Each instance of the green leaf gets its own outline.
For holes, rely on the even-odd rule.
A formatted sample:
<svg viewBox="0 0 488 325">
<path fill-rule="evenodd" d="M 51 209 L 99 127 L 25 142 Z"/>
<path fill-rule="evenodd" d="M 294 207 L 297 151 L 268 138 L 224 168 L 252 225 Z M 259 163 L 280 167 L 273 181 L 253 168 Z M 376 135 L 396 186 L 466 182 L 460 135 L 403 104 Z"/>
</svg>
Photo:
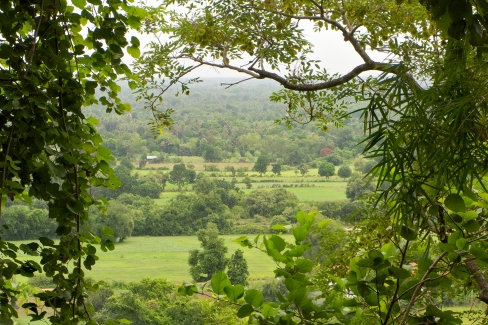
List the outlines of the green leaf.
<svg viewBox="0 0 488 325">
<path fill-rule="evenodd" d="M 268 303 L 264 303 L 261 308 L 261 311 L 260 311 L 264 318 L 266 319 L 275 315 L 278 311 L 278 310 L 274 308 Z"/>
<path fill-rule="evenodd" d="M 90 125 L 95 126 L 99 124 L 98 118 L 97 120 L 96 118 L 91 116 L 92 117 L 88 117 L 86 120 Z"/>
<path fill-rule="evenodd" d="M 140 45 L 140 42 L 138 38 L 134 36 L 132 36 L 131 39 L 131 44 L 137 47 L 141 46 Z"/>
<path fill-rule="evenodd" d="M 476 195 L 471 189 L 466 186 L 463 186 L 463 191 L 464 195 L 465 195 L 469 198 L 474 201 L 477 201 L 478 199 Z"/>
<path fill-rule="evenodd" d="M 132 324 L 132 321 L 122 318 L 123 319 L 118 319 L 117 321 L 121 324 Z"/>
<path fill-rule="evenodd" d="M 97 149 L 97 153 L 100 158 L 99 161 L 103 160 L 107 161 L 115 159 L 111 156 L 111 152 L 110 149 L 107 148 L 102 146 L 98 146 Z"/>
<path fill-rule="evenodd" d="M 107 240 L 102 244 L 111 251 L 115 249 L 114 243 L 110 240 Z"/>
<path fill-rule="evenodd" d="M 225 273 L 221 271 L 217 273 L 212 276 L 211 281 L 211 286 L 214 293 L 218 295 L 222 295 L 225 294 L 224 289 L 225 287 L 230 286 L 231 286 L 231 282 L 230 281 Z"/>
<path fill-rule="evenodd" d="M 289 295 L 289 300 L 292 300 L 296 306 L 301 307 L 303 307 L 310 303 L 310 299 L 307 296 L 307 292 L 305 287 L 292 291 Z"/>
<path fill-rule="evenodd" d="M 326 219 L 322 221 L 317 224 L 317 227 L 320 229 L 325 228 L 329 225 L 332 220 L 333 219 Z"/>
<path fill-rule="evenodd" d="M 90 255 L 88 255 L 85 259 L 84 263 L 83 263 L 86 269 L 91 270 L 91 265 L 92 267 L 95 263 L 95 259 L 94 256 Z"/>
<path fill-rule="evenodd" d="M 460 238 L 456 241 L 456 245 L 459 250 L 461 250 L 465 249 L 465 247 L 468 241 L 466 238 Z"/>
<path fill-rule="evenodd" d="M 252 248 L 253 246 L 251 242 L 249 240 L 247 236 L 241 236 L 234 240 L 233 241 L 244 247 Z"/>
<path fill-rule="evenodd" d="M 374 261 L 369 259 L 361 259 L 354 264 L 360 267 L 369 268 L 370 268 L 374 266 Z"/>
<path fill-rule="evenodd" d="M 302 246 L 295 246 L 287 252 L 288 255 L 294 257 L 299 257 L 303 255 L 305 250 Z"/>
<path fill-rule="evenodd" d="M 254 312 L 254 309 L 252 305 L 250 304 L 244 304 L 244 305 L 240 307 L 237 313 L 237 316 L 240 318 L 244 318 L 250 315 Z"/>
<path fill-rule="evenodd" d="M 428 315 L 435 316 L 441 318 L 442 318 L 443 314 L 441 310 L 434 306 L 430 304 L 426 307 L 426 314 Z"/>
<path fill-rule="evenodd" d="M 133 16 L 129 16 L 128 20 L 127 18 L 127 23 L 132 29 L 137 30 L 141 27 L 141 20 L 137 17 Z"/>
<path fill-rule="evenodd" d="M 467 221 L 476 219 L 478 217 L 478 213 L 474 211 L 469 211 L 465 212 L 458 212 L 458 213 L 463 219 L 463 220 Z"/>
<path fill-rule="evenodd" d="M 226 295 L 231 301 L 236 302 L 244 295 L 244 288 L 242 285 L 238 284 L 234 285 L 236 286 L 228 286 L 224 287 L 224 291 Z"/>
<path fill-rule="evenodd" d="M 370 294 L 372 290 L 371 289 L 366 283 L 362 282 L 358 284 L 357 287 L 359 295 L 364 298 Z"/>
<path fill-rule="evenodd" d="M 483 259 L 484 258 L 488 258 L 488 253 L 487 255 L 486 250 L 480 247 L 471 247 L 470 249 L 470 253 L 477 258 Z"/>
<path fill-rule="evenodd" d="M 299 226 L 292 229 L 293 236 L 294 236 L 297 242 L 303 241 L 307 236 L 308 234 L 308 232 L 306 228 L 302 226 Z"/>
<path fill-rule="evenodd" d="M 455 265 L 452 270 L 451 273 L 454 277 L 458 279 L 465 280 L 469 278 L 471 273 L 469 271 L 465 265 L 461 264 L 459 265 Z"/>
<path fill-rule="evenodd" d="M 257 290 L 253 289 L 246 291 L 244 298 L 245 301 L 253 306 L 257 308 L 260 307 L 264 300 L 264 298 L 262 294 Z"/>
<path fill-rule="evenodd" d="M 273 248 L 280 252 L 284 250 L 286 246 L 286 242 L 281 237 L 276 235 L 272 235 L 269 239 L 269 241 L 273 243 Z"/>
<path fill-rule="evenodd" d="M 66 170 L 63 166 L 54 164 L 51 160 L 48 159 L 47 161 L 50 171 L 57 177 L 61 178 L 65 176 L 66 174 Z"/>
<path fill-rule="evenodd" d="M 103 227 L 102 227 L 101 231 L 103 236 L 111 238 L 115 237 L 114 236 L 114 230 L 111 228 L 107 226 Z"/>
<path fill-rule="evenodd" d="M 193 284 L 184 284 L 180 286 L 179 286 L 177 290 L 177 291 L 180 295 L 187 296 L 191 296 L 196 293 L 198 293 L 198 291 L 197 287 Z"/>
<path fill-rule="evenodd" d="M 423 275 L 429 268 L 433 263 L 434 262 L 430 259 L 428 258 L 420 258 L 418 262 L 418 270 L 420 275 Z"/>
<path fill-rule="evenodd" d="M 464 228 L 469 232 L 475 232 L 479 230 L 480 229 L 480 225 L 478 221 L 474 220 L 469 220 L 464 224 Z"/>
<path fill-rule="evenodd" d="M 373 260 L 377 258 L 381 259 L 382 261 L 384 258 L 384 256 L 382 252 L 377 250 L 372 250 L 368 252 L 368 257 Z"/>
<path fill-rule="evenodd" d="M 73 201 L 68 204 L 68 209 L 75 214 L 77 214 L 83 212 L 84 208 L 84 206 L 82 202 L 78 200 L 77 201 Z"/>
<path fill-rule="evenodd" d="M 446 252 L 452 252 L 457 249 L 456 245 L 447 243 L 442 243 L 441 241 L 438 245 L 441 250 L 441 251 Z"/>
<path fill-rule="evenodd" d="M 452 193 L 448 195 L 444 201 L 445 206 L 449 209 L 455 212 L 464 212 L 466 208 L 465 205 L 464 201 L 460 195 L 453 193 Z"/>
<path fill-rule="evenodd" d="M 314 263 L 311 261 L 307 259 L 299 259 L 295 261 L 297 273 L 298 272 L 303 273 L 307 273 L 312 271 L 314 267 Z"/>
<path fill-rule="evenodd" d="M 288 230 L 288 228 L 284 227 L 287 225 L 281 224 L 276 224 L 272 226 L 271 229 L 276 230 L 287 232 Z"/>
<path fill-rule="evenodd" d="M 456 243 L 459 238 L 463 238 L 463 233 L 459 232 L 461 231 L 457 231 L 449 235 L 448 239 L 448 243 L 451 244 L 456 244 Z"/>
<path fill-rule="evenodd" d="M 382 246 L 381 248 L 381 252 L 383 252 L 386 259 L 390 259 L 394 258 L 399 255 L 399 251 L 395 246 L 393 243 L 389 242 L 388 243 Z"/>
<path fill-rule="evenodd" d="M 14 252 L 10 250 L 3 250 L 2 252 L 4 255 L 9 257 L 13 259 L 17 258 L 17 254 Z"/>
<path fill-rule="evenodd" d="M 86 0 L 71 0 L 74 6 L 78 7 L 80 9 L 84 9 L 84 8 L 86 5 Z"/>
<path fill-rule="evenodd" d="M 304 286 L 304 283 L 291 278 L 287 278 L 284 280 L 286 288 L 291 292 L 299 289 Z"/>
<path fill-rule="evenodd" d="M 439 213 L 439 206 L 437 205 L 433 205 L 429 207 L 428 211 L 431 216 L 437 216 Z"/>
<path fill-rule="evenodd" d="M 411 241 L 416 239 L 417 238 L 417 234 L 415 230 L 406 226 L 401 226 L 400 235 L 405 239 Z"/>
<path fill-rule="evenodd" d="M 299 211 L 296 215 L 297 222 L 302 225 L 303 225 L 307 222 L 308 216 L 308 214 L 307 213 L 303 211 Z"/>
<path fill-rule="evenodd" d="M 129 81 L 128 84 L 128 85 L 131 90 L 135 90 L 137 87 L 137 83 L 133 81 Z"/>
<path fill-rule="evenodd" d="M 135 46 L 131 46 L 127 47 L 127 52 L 134 58 L 139 58 L 141 54 L 139 47 Z"/>
<path fill-rule="evenodd" d="M 388 271 L 390 275 L 398 279 L 405 279 L 409 277 L 410 277 L 410 272 L 409 272 L 406 270 L 405 269 L 392 266 L 388 268 Z"/>
<path fill-rule="evenodd" d="M 39 240 L 44 246 L 53 246 L 55 243 L 52 239 L 45 237 L 40 237 Z"/>
</svg>

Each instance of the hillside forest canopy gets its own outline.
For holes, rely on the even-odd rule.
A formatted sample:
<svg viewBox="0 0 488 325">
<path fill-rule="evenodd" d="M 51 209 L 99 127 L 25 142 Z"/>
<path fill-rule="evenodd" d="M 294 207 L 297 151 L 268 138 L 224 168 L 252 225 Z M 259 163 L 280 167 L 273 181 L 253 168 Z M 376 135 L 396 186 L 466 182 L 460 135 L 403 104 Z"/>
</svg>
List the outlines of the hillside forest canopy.
<svg viewBox="0 0 488 325">
<path fill-rule="evenodd" d="M 487 0 L 377 0 L 362 1 L 271 0 L 165 0 L 151 6 L 127 0 L 12 0 L 0 2 L 0 125 L 0 220 L 4 226 L 0 239 L 0 319 L 10 324 L 18 314 L 17 302 L 22 301 L 32 320 L 47 318 L 51 324 L 84 323 L 196 323 L 307 324 L 463 324 L 463 315 L 444 308 L 444 301 L 473 294 L 483 307 L 471 312 L 481 317 L 488 301 L 487 262 L 487 103 L 486 99 L 488 24 Z M 134 161 L 143 169 L 151 152 L 163 149 L 162 161 L 197 155 L 216 173 L 214 162 L 234 160 L 252 162 L 259 179 L 265 176 L 271 163 L 275 179 L 289 167 L 304 178 L 312 167 L 325 177 L 332 177 L 330 164 L 338 166 L 338 177 L 349 178 L 347 195 L 354 203 L 353 229 L 346 232 L 322 209 L 302 209 L 293 194 L 283 189 L 242 194 L 237 181 L 213 180 L 179 160 L 170 171 L 148 179 L 132 172 Z M 209 282 L 179 285 L 177 298 L 167 281 L 150 279 L 122 286 L 125 294 L 116 295 L 88 274 L 106 252 L 135 232 L 151 235 L 198 234 L 202 251 L 193 251 L 189 260 L 195 280 L 203 279 Z M 259 250 L 276 264 L 272 286 L 248 287 L 245 269 L 241 250 L 228 259 L 223 241 L 215 237 L 219 232 L 232 233 L 235 214 L 273 224 L 253 239 L 243 235 L 234 240 L 244 248 Z M 337 33 L 361 62 L 344 73 L 331 73 L 326 61 L 317 60 L 313 41 L 326 41 L 328 33 Z M 216 96 L 199 88 L 201 67 L 232 70 L 243 78 L 222 83 L 227 89 L 225 105 L 214 103 Z M 183 193 L 159 209 L 152 201 L 169 183 L 180 191 L 191 183 L 195 193 Z M 237 105 L 238 89 L 246 84 L 273 84 L 269 102 L 258 99 L 264 86 L 253 91 Z M 29 286 L 17 283 L 17 277 L 32 277 L 41 273 L 52 280 L 49 290 L 30 291 Z M 144 49 L 135 32 L 152 37 L 152 42 Z M 14 242 L 8 236 L 16 233 L 36 241 Z M 249 189 L 254 183 L 242 169 L 243 184 Z M 152 116 L 149 126 L 133 115 Z M 196 295 L 214 298 L 206 303 L 190 298 Z M 131 104 L 144 106 L 145 111 L 131 113 Z M 229 271 L 212 269 L 214 265 L 229 266 Z M 353 174 L 349 165 L 354 160 L 354 169 L 366 172 Z M 138 102 L 126 97 L 131 89 Z M 229 164 L 226 173 L 239 173 Z M 382 61 L 374 60 L 378 52 L 384 54 Z M 221 256 L 212 266 L 206 262 Z M 101 117 L 100 108 L 111 114 Z M 188 94 L 190 102 L 178 99 Z"/>
</svg>

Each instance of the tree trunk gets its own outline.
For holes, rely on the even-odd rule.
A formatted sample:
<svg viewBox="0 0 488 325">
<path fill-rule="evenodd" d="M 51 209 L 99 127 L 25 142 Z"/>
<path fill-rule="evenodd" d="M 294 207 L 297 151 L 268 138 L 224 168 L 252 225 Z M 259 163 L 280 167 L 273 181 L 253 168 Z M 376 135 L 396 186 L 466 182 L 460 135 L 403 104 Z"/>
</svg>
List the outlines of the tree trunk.
<svg viewBox="0 0 488 325">
<path fill-rule="evenodd" d="M 465 263 L 469 271 L 474 277 L 474 278 L 480 289 L 480 292 L 478 298 L 486 304 L 488 304 L 488 283 L 483 274 L 481 273 L 479 268 L 473 259 L 466 259 Z"/>
</svg>

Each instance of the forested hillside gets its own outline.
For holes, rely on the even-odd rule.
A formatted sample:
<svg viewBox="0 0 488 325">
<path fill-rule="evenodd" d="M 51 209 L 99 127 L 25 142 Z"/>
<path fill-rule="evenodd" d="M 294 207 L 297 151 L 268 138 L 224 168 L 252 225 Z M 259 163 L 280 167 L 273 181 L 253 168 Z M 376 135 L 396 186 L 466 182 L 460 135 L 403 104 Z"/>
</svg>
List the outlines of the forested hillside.
<svg viewBox="0 0 488 325">
<path fill-rule="evenodd" d="M 95 116 L 99 121 L 97 127 L 104 140 L 104 144 L 118 158 L 127 157 L 133 160 L 149 155 L 158 157 L 157 162 L 170 161 L 168 156 L 201 156 L 208 162 L 254 162 L 260 154 L 266 154 L 273 161 L 280 159 L 283 164 L 297 165 L 303 162 L 308 163 L 321 156 L 321 150 L 325 148 L 333 149 L 329 152 L 322 151 L 322 155 L 335 153 L 339 159 L 350 159 L 361 153 L 364 145 L 358 144 L 364 139 L 363 126 L 356 113 L 355 118 L 345 119 L 343 128 L 335 128 L 332 124 L 327 132 L 322 132 L 321 127 L 313 122 L 306 124 L 295 123 L 291 129 L 284 124 L 277 124 L 286 114 L 286 105 L 270 101 L 270 97 L 277 87 L 269 81 L 250 81 L 226 89 L 222 84 L 231 82 L 225 79 L 210 79 L 193 87 L 190 95 L 181 94 L 177 97 L 170 93 L 165 96 L 164 109 L 174 109 L 172 116 L 174 123 L 170 130 L 156 137 L 148 125 L 151 115 L 150 111 L 142 110 L 142 103 L 136 101 L 136 94 L 131 95 L 131 90 L 127 87 L 123 88 L 123 99 L 132 105 L 132 110 L 122 116 L 107 115 L 103 107 L 89 107 L 85 114 Z M 361 105 L 351 105 L 351 112 Z"/>
</svg>

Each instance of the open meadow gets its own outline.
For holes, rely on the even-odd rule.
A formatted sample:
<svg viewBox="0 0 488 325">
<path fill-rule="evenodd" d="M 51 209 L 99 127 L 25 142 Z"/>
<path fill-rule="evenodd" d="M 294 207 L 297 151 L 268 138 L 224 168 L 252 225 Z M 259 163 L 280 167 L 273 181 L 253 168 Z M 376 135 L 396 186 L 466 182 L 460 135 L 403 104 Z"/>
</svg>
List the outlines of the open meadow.
<svg viewBox="0 0 488 325">
<path fill-rule="evenodd" d="M 165 278 L 174 283 L 191 282 L 191 278 L 189 274 L 188 258 L 190 249 L 200 249 L 200 243 L 195 236 L 178 236 L 176 237 L 131 237 L 122 243 L 117 243 L 113 251 L 99 253 L 100 258 L 90 272 L 88 272 L 89 276 L 97 280 L 130 282 L 131 281 L 138 281 L 144 278 Z M 239 247 L 244 253 L 244 257 L 247 261 L 250 274 L 250 281 L 273 277 L 273 271 L 275 266 L 269 257 L 256 249 L 250 249 L 244 248 L 232 241 L 242 235 L 223 235 L 228 251 L 229 258 Z M 284 236 L 285 239 L 291 240 L 292 236 Z M 249 235 L 250 240 L 254 239 L 255 235 Z"/>
</svg>

